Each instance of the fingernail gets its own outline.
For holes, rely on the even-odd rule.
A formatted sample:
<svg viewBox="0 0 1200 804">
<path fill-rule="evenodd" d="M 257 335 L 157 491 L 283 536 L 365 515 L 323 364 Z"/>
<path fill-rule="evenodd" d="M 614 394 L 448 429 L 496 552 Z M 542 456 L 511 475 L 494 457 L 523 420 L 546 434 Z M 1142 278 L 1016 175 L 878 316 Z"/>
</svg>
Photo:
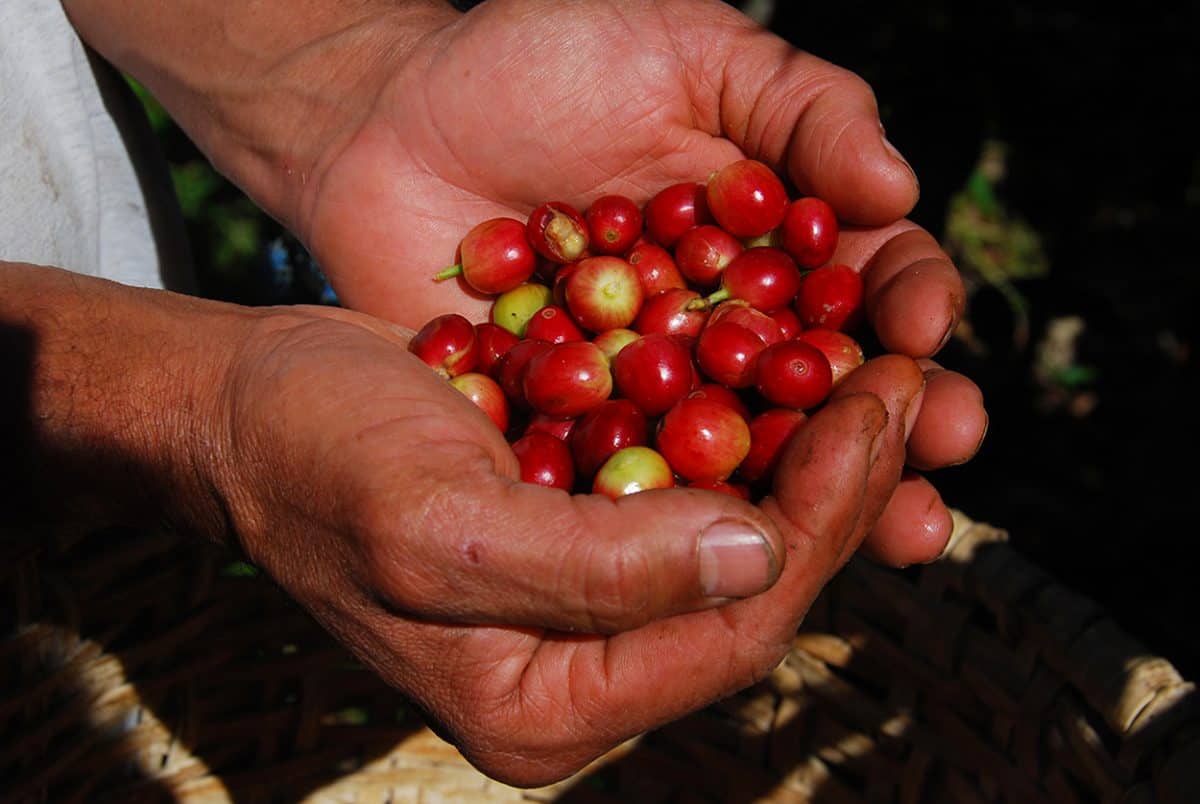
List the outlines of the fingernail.
<svg viewBox="0 0 1200 804">
<path fill-rule="evenodd" d="M 889 417 L 885 407 L 880 406 L 881 415 L 867 418 L 864 428 L 864 435 L 870 435 L 871 441 L 869 448 L 868 461 L 870 466 L 874 465 L 880 457 L 886 442 L 887 424 Z"/>
<path fill-rule="evenodd" d="M 869 464 L 873 466 L 877 462 L 885 444 L 884 430 L 882 427 L 874 436 L 870 446 L 869 460 Z"/>
<path fill-rule="evenodd" d="M 947 328 L 941 337 L 938 344 L 933 351 L 933 355 L 939 353 L 947 344 L 953 335 L 957 327 L 957 323 L 952 316 L 951 321 Z"/>
<path fill-rule="evenodd" d="M 910 400 L 905 410 L 904 418 L 905 434 L 905 439 L 906 443 L 914 427 L 920 411 L 925 387 L 923 383 L 922 386 Z"/>
<path fill-rule="evenodd" d="M 894 159 L 903 165 L 911 174 L 919 190 L 919 180 L 915 171 L 909 162 L 891 142 L 887 137 L 885 130 L 881 122 L 880 126 L 881 140 L 884 147 Z"/>
<path fill-rule="evenodd" d="M 939 562 L 946 558 L 954 548 L 958 541 L 955 537 L 957 530 L 957 524 L 953 515 L 948 513 L 951 518 L 950 531 L 946 543 L 937 557 L 926 563 L 930 564 Z"/>
<path fill-rule="evenodd" d="M 699 550 L 700 578 L 703 593 L 709 597 L 742 598 L 761 592 L 774 582 L 778 574 L 778 562 L 772 548 L 761 531 L 744 521 L 722 520 L 709 525 L 701 534 Z"/>
<path fill-rule="evenodd" d="M 979 452 L 982 448 L 987 436 L 988 430 L 990 426 L 990 416 L 984 411 L 984 423 L 983 428 L 972 455 L 973 456 Z"/>
</svg>

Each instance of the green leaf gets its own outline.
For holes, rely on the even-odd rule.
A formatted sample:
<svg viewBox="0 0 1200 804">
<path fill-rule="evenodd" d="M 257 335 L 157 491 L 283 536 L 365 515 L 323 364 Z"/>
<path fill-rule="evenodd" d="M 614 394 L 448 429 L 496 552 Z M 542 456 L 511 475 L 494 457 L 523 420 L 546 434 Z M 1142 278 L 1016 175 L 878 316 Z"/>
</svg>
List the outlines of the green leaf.
<svg viewBox="0 0 1200 804">
<path fill-rule="evenodd" d="M 969 176 L 966 188 L 967 195 L 985 217 L 992 217 L 996 215 L 998 205 L 993 184 L 982 170 L 976 170 Z"/>
<path fill-rule="evenodd" d="M 234 561 L 221 569 L 219 574 L 223 577 L 255 577 L 259 574 L 259 570 L 250 563 L 243 561 Z"/>
<path fill-rule="evenodd" d="M 171 165 L 170 171 L 173 184 L 180 206 L 186 219 L 195 220 L 202 216 L 206 204 L 220 188 L 224 181 L 206 162 L 194 161 L 179 165 Z"/>
<path fill-rule="evenodd" d="M 357 726 L 366 725 L 370 719 L 368 711 L 364 708 L 351 706 L 330 714 L 323 719 L 323 722 L 328 725 L 352 725 Z"/>
<path fill-rule="evenodd" d="M 1082 365 L 1070 365 L 1059 370 L 1055 375 L 1055 380 L 1057 384 L 1065 388 L 1072 389 L 1091 384 L 1097 379 L 1099 372 L 1093 367 Z"/>
<path fill-rule="evenodd" d="M 124 78 L 140 102 L 149 121 L 152 129 L 157 135 L 161 135 L 174 125 L 172 120 L 167 112 L 157 100 L 141 83 L 126 75 Z"/>
</svg>

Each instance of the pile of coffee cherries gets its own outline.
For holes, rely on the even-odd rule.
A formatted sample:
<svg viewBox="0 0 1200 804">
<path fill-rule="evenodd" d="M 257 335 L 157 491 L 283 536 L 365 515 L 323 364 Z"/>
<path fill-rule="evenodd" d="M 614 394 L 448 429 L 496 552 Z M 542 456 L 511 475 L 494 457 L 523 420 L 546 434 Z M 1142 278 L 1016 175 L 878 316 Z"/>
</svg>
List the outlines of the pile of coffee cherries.
<svg viewBox="0 0 1200 804">
<path fill-rule="evenodd" d="M 840 232 L 831 205 L 814 196 L 792 197 L 772 168 L 756 160 L 739 160 L 715 172 L 705 181 L 667 186 L 642 205 L 623 195 L 603 195 L 582 210 L 557 200 L 543 203 L 523 221 L 503 216 L 478 223 L 462 239 L 454 265 L 435 275 L 436 282 L 456 277 L 475 291 L 493 296 L 490 321 L 474 323 L 456 312 L 436 316 L 415 335 L 408 348 L 487 413 L 506 437 L 519 460 L 522 480 L 580 493 L 593 492 L 615 497 L 648 489 L 681 486 L 714 490 L 753 500 L 767 491 L 781 448 L 846 375 L 864 362 L 863 347 L 854 333 L 862 320 L 863 281 L 853 268 L 832 261 Z"/>
</svg>

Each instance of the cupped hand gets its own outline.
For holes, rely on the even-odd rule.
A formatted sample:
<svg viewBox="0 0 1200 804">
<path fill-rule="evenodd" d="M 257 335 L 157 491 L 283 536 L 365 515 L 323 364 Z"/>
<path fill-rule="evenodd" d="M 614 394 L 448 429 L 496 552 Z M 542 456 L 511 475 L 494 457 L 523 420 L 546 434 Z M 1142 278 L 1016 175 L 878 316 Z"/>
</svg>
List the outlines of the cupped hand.
<svg viewBox="0 0 1200 804">
<path fill-rule="evenodd" d="M 872 91 L 855 75 L 792 47 L 719 0 L 560 3 L 549 0 L 489 0 L 463 16 L 446 9 L 446 19 L 400 58 L 372 70 L 341 106 L 366 112 L 347 116 L 344 127 L 325 127 L 327 140 L 289 220 L 326 268 L 346 305 L 415 327 L 447 309 L 485 315 L 487 299 L 465 300 L 461 286 L 431 281 L 436 270 L 455 262 L 455 246 L 470 227 L 492 215 L 524 219 L 537 204 L 556 199 L 582 207 L 604 192 L 623 193 L 641 202 L 673 182 L 704 181 L 712 171 L 747 155 L 768 162 L 804 192 L 822 195 L 850 223 L 883 226 L 905 216 L 917 200 L 917 183 L 909 167 L 884 140 Z M 378 35 L 388 35 L 385 19 Z"/>
<path fill-rule="evenodd" d="M 768 673 L 789 649 L 799 621 L 825 583 L 860 543 L 898 482 L 907 420 L 925 385 L 921 369 L 910 358 L 883 358 L 871 371 L 886 393 L 845 392 L 809 420 L 777 472 L 773 493 L 757 507 L 724 494 L 685 489 L 647 491 L 613 501 L 598 495 L 575 495 L 518 481 L 517 464 L 502 435 L 478 409 L 404 348 L 408 333 L 383 321 L 343 310 L 296 308 L 255 313 L 226 377 L 212 453 L 220 469 L 211 480 L 246 553 L 382 677 L 410 696 L 473 763 L 494 777 L 522 785 L 561 778 L 621 741 L 739 690 Z"/>
<path fill-rule="evenodd" d="M 432 275 L 455 260 L 455 246 L 471 226 L 490 216 L 524 219 L 539 202 L 558 199 L 581 206 L 606 191 L 624 193 L 640 201 L 676 181 L 700 181 L 728 162 L 747 156 L 763 160 L 793 181 L 798 190 L 830 200 L 846 226 L 836 258 L 865 272 L 870 322 L 887 350 L 926 359 L 945 345 L 963 312 L 965 295 L 958 273 L 929 233 L 902 219 L 917 200 L 917 179 L 884 137 L 872 91 L 858 76 L 789 45 L 718 0 L 563 4 L 544 0 L 490 0 L 464 16 L 452 12 L 401 61 L 372 72 L 381 78 L 358 89 L 370 98 L 346 107 L 369 109 L 334 137 L 307 185 L 294 220 L 349 307 L 416 327 L 440 313 L 454 310 L 482 320 L 489 300 L 468 294 L 461 282 L 434 283 Z M 951 371 L 933 376 L 932 408 L 913 429 L 913 450 L 923 471 L 963 462 L 975 454 L 987 425 L 981 397 L 971 381 Z M 916 474 L 909 475 L 867 547 L 867 553 L 895 565 L 935 558 L 948 540 L 951 516 L 933 486 Z"/>
<path fill-rule="evenodd" d="M 382 320 L 342 309 L 245 307 L 136 288 L 50 268 L 0 263 L 0 317 L 37 347 L 27 398 L 35 431 L 27 464 L 35 479 L 34 509 L 53 498 L 53 516 L 84 523 L 162 524 L 219 539 L 231 539 L 379 675 L 407 694 L 480 769 L 508 781 L 532 784 L 564 776 L 620 741 L 732 693 L 770 671 L 790 645 L 799 619 L 840 563 L 853 551 L 897 483 L 906 418 L 924 384 L 919 367 L 906 357 L 881 361 L 874 373 L 889 394 L 853 393 L 834 401 L 805 425 L 761 508 L 720 493 L 685 489 L 649 491 L 614 500 L 518 482 L 517 462 L 499 430 L 471 402 L 405 348 L 409 332 Z M 28 499 L 11 506 L 23 516 Z"/>
</svg>

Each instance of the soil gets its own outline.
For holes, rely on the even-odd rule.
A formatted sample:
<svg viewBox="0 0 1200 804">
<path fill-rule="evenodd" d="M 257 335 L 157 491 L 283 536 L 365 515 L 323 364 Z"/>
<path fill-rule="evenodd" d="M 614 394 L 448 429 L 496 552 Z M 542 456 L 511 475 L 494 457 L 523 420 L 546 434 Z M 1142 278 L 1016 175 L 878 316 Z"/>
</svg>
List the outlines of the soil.
<svg viewBox="0 0 1200 804">
<path fill-rule="evenodd" d="M 1009 531 L 1013 544 L 1067 585 L 1101 603 L 1124 628 L 1192 679 L 1200 678 L 1200 653 L 1192 629 L 1200 608 L 1191 560 L 1197 473 L 1191 463 L 1197 444 L 1196 306 L 1199 299 L 1195 238 L 1200 229 L 1200 136 L 1184 115 L 1196 100 L 1200 14 L 1195 4 L 1135 14 L 1126 6 L 1074 10 L 1066 4 L 1000 4 L 985 8 L 946 2 L 884 5 L 847 0 L 836 4 L 780 3 L 770 26 L 795 44 L 859 74 L 874 87 L 889 138 L 907 156 L 922 182 L 922 197 L 911 217 L 941 237 L 950 197 L 967 181 L 986 138 L 1006 143 L 1008 159 L 1001 197 L 1040 234 L 1050 268 L 1046 276 L 1014 283 L 1029 306 L 1031 339 L 1014 345 L 1014 319 L 1001 296 L 987 287 L 972 296 L 967 316 L 987 352 L 953 341 L 939 359 L 974 378 L 983 389 L 990 419 L 988 438 L 974 461 L 932 476 L 949 504 Z M 1074 390 L 1074 405 L 1056 405 L 1032 374 L 1038 345 L 1053 320 L 1078 315 L 1084 323 L 1075 361 L 1091 376 Z"/>
</svg>

